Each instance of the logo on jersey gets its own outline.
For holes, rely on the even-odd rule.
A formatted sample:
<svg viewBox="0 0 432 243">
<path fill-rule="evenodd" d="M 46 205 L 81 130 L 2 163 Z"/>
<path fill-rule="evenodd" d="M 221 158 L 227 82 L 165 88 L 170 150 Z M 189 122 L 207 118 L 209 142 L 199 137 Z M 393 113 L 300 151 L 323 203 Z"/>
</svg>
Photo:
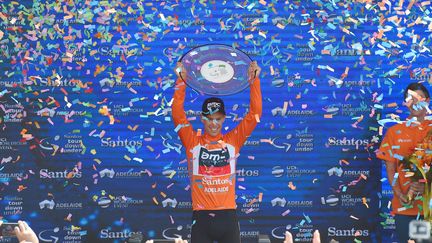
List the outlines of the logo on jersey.
<svg viewBox="0 0 432 243">
<path fill-rule="evenodd" d="M 230 157 L 228 150 L 220 149 L 214 150 L 210 150 L 210 151 L 203 147 L 201 147 L 199 155 L 199 165 L 201 166 L 214 167 L 220 167 L 224 166 L 229 165 L 229 161 Z"/>
<path fill-rule="evenodd" d="M 204 175 L 222 175 L 231 174 L 229 160 L 230 162 L 230 155 L 228 150 L 221 149 L 209 150 L 201 146 L 198 159 L 199 161 L 199 174 Z"/>
</svg>

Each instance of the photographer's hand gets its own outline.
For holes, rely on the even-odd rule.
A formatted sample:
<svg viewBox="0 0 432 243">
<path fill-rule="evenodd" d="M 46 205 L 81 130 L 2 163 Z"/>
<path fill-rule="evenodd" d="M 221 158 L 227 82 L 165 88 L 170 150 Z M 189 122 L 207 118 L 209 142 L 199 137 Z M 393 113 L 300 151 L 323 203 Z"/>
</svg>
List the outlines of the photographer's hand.
<svg viewBox="0 0 432 243">
<path fill-rule="evenodd" d="M 28 225 L 25 221 L 18 221 L 18 227 L 14 227 L 16 228 L 14 229 L 17 237 L 20 243 L 29 243 L 27 242 L 34 243 L 39 243 L 39 242 L 38 238 L 34 232 Z"/>
</svg>

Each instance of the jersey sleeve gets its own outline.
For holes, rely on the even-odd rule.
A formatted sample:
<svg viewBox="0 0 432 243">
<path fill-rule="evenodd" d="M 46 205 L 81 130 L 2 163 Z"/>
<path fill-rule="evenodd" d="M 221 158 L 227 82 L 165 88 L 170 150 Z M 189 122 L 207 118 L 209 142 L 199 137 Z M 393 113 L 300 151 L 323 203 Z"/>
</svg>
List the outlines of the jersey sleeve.
<svg viewBox="0 0 432 243">
<path fill-rule="evenodd" d="M 250 106 L 248 112 L 240 123 L 232 130 L 226 136 L 236 144 L 238 148 L 242 147 L 242 146 L 253 131 L 261 118 L 262 114 L 262 97 L 260 85 L 260 78 L 255 78 L 250 87 Z"/>
<path fill-rule="evenodd" d="M 377 158 L 389 162 L 397 163 L 398 161 L 399 160 L 394 157 L 394 153 L 395 151 L 393 149 L 395 136 L 394 135 L 393 130 L 391 127 L 386 133 L 377 152 L 376 153 Z"/>
<path fill-rule="evenodd" d="M 178 134 L 184 146 L 189 149 L 193 143 L 193 140 L 195 136 L 195 133 L 191 124 L 187 119 L 186 112 L 185 114 L 184 107 L 185 93 L 186 85 L 183 80 L 179 78 L 176 82 L 175 89 L 172 106 L 172 116 L 175 128 L 175 130 Z"/>
</svg>

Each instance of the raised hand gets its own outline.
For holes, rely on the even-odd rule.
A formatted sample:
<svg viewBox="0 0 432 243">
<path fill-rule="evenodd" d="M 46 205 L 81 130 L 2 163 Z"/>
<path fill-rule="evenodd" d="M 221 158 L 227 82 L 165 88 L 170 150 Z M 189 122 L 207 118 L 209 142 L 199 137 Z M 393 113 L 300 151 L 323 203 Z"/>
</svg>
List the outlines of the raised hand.
<svg viewBox="0 0 432 243">
<path fill-rule="evenodd" d="M 260 76 L 261 69 L 258 65 L 256 61 L 252 61 L 248 69 L 248 80 L 251 81 L 255 78 Z"/>
<path fill-rule="evenodd" d="M 184 69 L 184 65 L 180 62 L 177 62 L 177 64 L 174 70 L 175 74 L 176 72 L 177 77 L 181 78 L 184 82 L 185 81 L 187 77 L 187 73 L 185 67 Z"/>
</svg>

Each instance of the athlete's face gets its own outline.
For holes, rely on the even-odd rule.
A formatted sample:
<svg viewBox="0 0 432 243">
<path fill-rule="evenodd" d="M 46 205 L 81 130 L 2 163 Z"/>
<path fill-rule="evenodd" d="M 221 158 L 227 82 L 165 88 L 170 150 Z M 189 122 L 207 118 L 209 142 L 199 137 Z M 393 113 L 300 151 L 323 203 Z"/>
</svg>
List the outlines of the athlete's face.
<svg viewBox="0 0 432 243">
<path fill-rule="evenodd" d="M 424 92 L 420 90 L 415 90 L 416 95 L 412 95 L 412 99 L 407 102 L 407 105 L 410 111 L 411 116 L 420 117 L 424 117 L 427 115 L 427 111 L 421 103 L 429 105 L 430 99 L 428 98 L 426 98 L 426 96 Z"/>
<path fill-rule="evenodd" d="M 209 115 L 205 116 L 201 116 L 201 121 L 203 122 L 204 126 L 205 133 L 209 134 L 211 136 L 216 136 L 220 134 L 221 132 L 222 127 L 223 123 L 225 120 L 225 115 L 219 112 L 216 112 L 216 113 Z"/>
</svg>

